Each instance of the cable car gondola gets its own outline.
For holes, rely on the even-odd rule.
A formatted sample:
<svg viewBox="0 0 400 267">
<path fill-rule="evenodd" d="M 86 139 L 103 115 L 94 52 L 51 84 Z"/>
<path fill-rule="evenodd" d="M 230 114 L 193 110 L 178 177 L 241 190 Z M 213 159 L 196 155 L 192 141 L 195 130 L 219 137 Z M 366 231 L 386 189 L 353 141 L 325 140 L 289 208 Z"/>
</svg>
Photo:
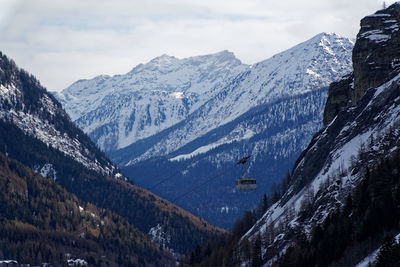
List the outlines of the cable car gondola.
<svg viewBox="0 0 400 267">
<path fill-rule="evenodd" d="M 250 177 L 247 169 L 246 164 L 251 155 L 244 157 L 237 162 L 236 165 L 237 165 L 241 164 L 242 166 L 239 178 L 237 179 L 236 180 L 236 190 L 239 191 L 251 191 L 256 189 L 256 179 Z"/>
</svg>

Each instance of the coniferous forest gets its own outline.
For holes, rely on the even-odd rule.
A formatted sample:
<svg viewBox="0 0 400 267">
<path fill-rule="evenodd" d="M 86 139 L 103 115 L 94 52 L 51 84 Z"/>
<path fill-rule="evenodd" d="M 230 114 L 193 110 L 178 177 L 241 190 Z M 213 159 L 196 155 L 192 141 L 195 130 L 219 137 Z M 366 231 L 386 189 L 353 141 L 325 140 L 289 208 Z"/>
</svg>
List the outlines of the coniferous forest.
<svg viewBox="0 0 400 267">
<path fill-rule="evenodd" d="M 91 204 L 83 202 L 52 181 L 42 177 L 16 161 L 8 159 L 4 154 L 0 154 L 0 216 L 0 257 L 6 259 L 18 259 L 18 262 L 38 265 L 44 262 L 60 265 L 65 265 L 68 259 L 84 259 L 89 265 L 98 266 L 158 266 L 172 260 L 169 255 L 125 219 L 111 211 L 98 208 Z M 165 255 L 162 257 L 154 257 L 154 255 Z"/>
</svg>

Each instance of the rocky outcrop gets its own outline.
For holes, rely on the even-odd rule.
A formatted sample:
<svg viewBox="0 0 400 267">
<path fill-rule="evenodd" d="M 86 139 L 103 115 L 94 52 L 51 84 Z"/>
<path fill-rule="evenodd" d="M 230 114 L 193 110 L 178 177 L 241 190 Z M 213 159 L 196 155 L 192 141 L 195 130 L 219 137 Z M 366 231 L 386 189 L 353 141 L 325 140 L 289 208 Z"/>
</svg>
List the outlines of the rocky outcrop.
<svg viewBox="0 0 400 267">
<path fill-rule="evenodd" d="M 361 28 L 357 36 L 352 58 L 354 71 L 354 81 L 347 77 L 340 81 L 332 84 L 329 90 L 329 94 L 324 114 L 324 126 L 327 126 L 340 111 L 350 106 L 356 105 L 363 96 L 370 88 L 374 88 L 393 78 L 400 69 L 400 34 L 399 30 L 400 10 L 400 3 L 396 3 L 385 9 L 381 10 L 362 19 L 360 24 Z"/>
<path fill-rule="evenodd" d="M 400 67 L 400 34 L 399 30 L 400 10 L 400 3 L 396 3 L 388 8 L 377 12 L 374 14 L 366 17 L 361 20 L 361 28 L 357 36 L 357 40 L 353 52 L 353 64 L 355 80 L 354 81 L 354 93 L 352 100 L 356 103 L 364 94 L 368 89 L 376 87 L 391 79 Z"/>
<path fill-rule="evenodd" d="M 327 101 L 325 107 L 324 111 L 323 120 L 324 126 L 327 126 L 335 117 L 340 111 L 344 110 L 348 106 L 352 105 L 351 97 L 354 93 L 354 76 L 352 72 L 351 74 L 344 76 L 341 80 L 333 82 L 329 87 L 329 93 Z"/>
</svg>

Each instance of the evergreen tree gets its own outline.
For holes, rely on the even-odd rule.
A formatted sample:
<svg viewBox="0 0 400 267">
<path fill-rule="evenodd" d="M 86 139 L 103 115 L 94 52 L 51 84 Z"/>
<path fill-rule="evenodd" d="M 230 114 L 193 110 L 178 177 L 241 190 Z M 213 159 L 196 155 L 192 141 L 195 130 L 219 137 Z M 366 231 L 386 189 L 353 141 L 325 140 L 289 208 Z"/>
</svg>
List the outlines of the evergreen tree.
<svg viewBox="0 0 400 267">
<path fill-rule="evenodd" d="M 261 239 L 260 235 L 257 235 L 255 238 L 254 242 L 253 240 L 252 253 L 252 266 L 254 267 L 258 267 L 262 265 L 262 256 L 261 243 Z"/>
</svg>

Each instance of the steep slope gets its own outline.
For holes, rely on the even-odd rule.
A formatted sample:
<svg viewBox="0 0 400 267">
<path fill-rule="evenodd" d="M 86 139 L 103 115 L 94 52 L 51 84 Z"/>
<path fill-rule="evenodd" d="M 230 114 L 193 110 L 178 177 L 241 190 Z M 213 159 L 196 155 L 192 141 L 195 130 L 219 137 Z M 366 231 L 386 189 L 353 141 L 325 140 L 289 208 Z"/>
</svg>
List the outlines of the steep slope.
<svg viewBox="0 0 400 267">
<path fill-rule="evenodd" d="M 262 104 L 270 103 L 276 100 L 297 95 L 326 87 L 334 80 L 351 71 L 351 61 L 350 56 L 353 45 L 351 41 L 333 34 L 322 33 L 292 48 L 255 65 L 241 73 L 224 86 L 219 92 L 180 123 L 148 139 L 134 143 L 126 148 L 110 153 L 112 159 L 120 165 L 131 165 L 138 161 L 157 156 L 164 156 L 172 153 L 205 134 L 234 120 L 252 108 Z"/>
<path fill-rule="evenodd" d="M 5 56 L 0 54 L 0 151 L 12 158 L 17 160 L 47 177 L 52 179 L 85 202 L 89 202 L 100 208 L 107 208 L 126 218 L 132 224 L 144 233 L 148 233 L 154 228 L 158 226 L 168 238 L 164 245 L 178 252 L 184 252 L 206 239 L 211 234 L 220 231 L 204 221 L 158 197 L 149 192 L 124 181 L 124 177 L 117 169 L 91 141 L 86 135 L 73 124 L 61 106 L 39 83 L 35 78 L 19 68 Z"/>
<path fill-rule="evenodd" d="M 159 249 L 159 246 L 151 241 L 150 237 L 144 234 L 135 228 L 124 219 L 108 210 L 99 209 L 78 199 L 51 180 L 44 178 L 30 169 L 0 153 L 0 201 L 1 205 L 0 226 L 0 259 L 12 259 L 25 264 L 40 265 L 46 262 L 54 265 L 65 266 L 69 263 L 80 263 L 95 266 L 158 266 L 162 264 L 173 263 L 171 256 Z"/>
<path fill-rule="evenodd" d="M 48 146 L 61 152 L 67 156 L 72 158 L 89 169 L 105 175 L 117 175 L 116 171 L 113 165 L 100 150 L 98 150 L 89 138 L 73 124 L 61 106 L 52 95 L 48 94 L 45 90 L 34 77 L 23 70 L 18 69 L 14 62 L 9 60 L 2 54 L 0 54 L 0 120 L 10 122 L 17 127 L 25 134 L 36 138 Z"/>
<path fill-rule="evenodd" d="M 271 264 L 277 260 L 278 256 L 287 253 L 277 264 L 284 266 L 325 265 L 334 261 L 344 261 L 346 266 L 356 263 L 368 254 L 355 253 L 355 249 L 364 247 L 368 239 L 381 238 L 385 231 L 398 231 L 398 185 L 400 181 L 398 165 L 400 134 L 398 127 L 400 123 L 400 70 L 397 65 L 399 46 L 400 4 L 396 3 L 388 8 L 366 17 L 361 22 L 361 29 L 358 35 L 353 52 L 354 73 L 341 81 L 330 85 L 327 109 L 331 117 L 325 120 L 326 127 L 315 135 L 308 147 L 298 159 L 290 177 L 290 186 L 280 200 L 269 208 L 265 214 L 243 238 L 253 241 L 258 236 L 262 236 L 265 242 L 262 246 L 263 261 Z M 327 254 L 321 247 L 336 244 L 331 252 Z M 321 231 L 329 233 L 322 238 Z M 377 222 L 377 228 L 370 228 Z M 357 206 L 352 205 L 352 198 Z M 349 235 L 345 234 L 350 229 Z"/>
<path fill-rule="evenodd" d="M 236 59 L 232 52 L 223 51 L 215 54 L 181 59 L 165 55 L 156 58 L 145 64 L 140 64 L 125 75 L 107 76 L 99 76 L 91 80 L 80 80 L 61 92 L 55 94 L 71 117 L 84 132 L 88 134 L 97 145 L 104 151 L 111 151 L 125 147 L 139 140 L 155 134 L 181 121 L 219 91 L 221 87 L 240 72 L 249 68 Z"/>
</svg>

